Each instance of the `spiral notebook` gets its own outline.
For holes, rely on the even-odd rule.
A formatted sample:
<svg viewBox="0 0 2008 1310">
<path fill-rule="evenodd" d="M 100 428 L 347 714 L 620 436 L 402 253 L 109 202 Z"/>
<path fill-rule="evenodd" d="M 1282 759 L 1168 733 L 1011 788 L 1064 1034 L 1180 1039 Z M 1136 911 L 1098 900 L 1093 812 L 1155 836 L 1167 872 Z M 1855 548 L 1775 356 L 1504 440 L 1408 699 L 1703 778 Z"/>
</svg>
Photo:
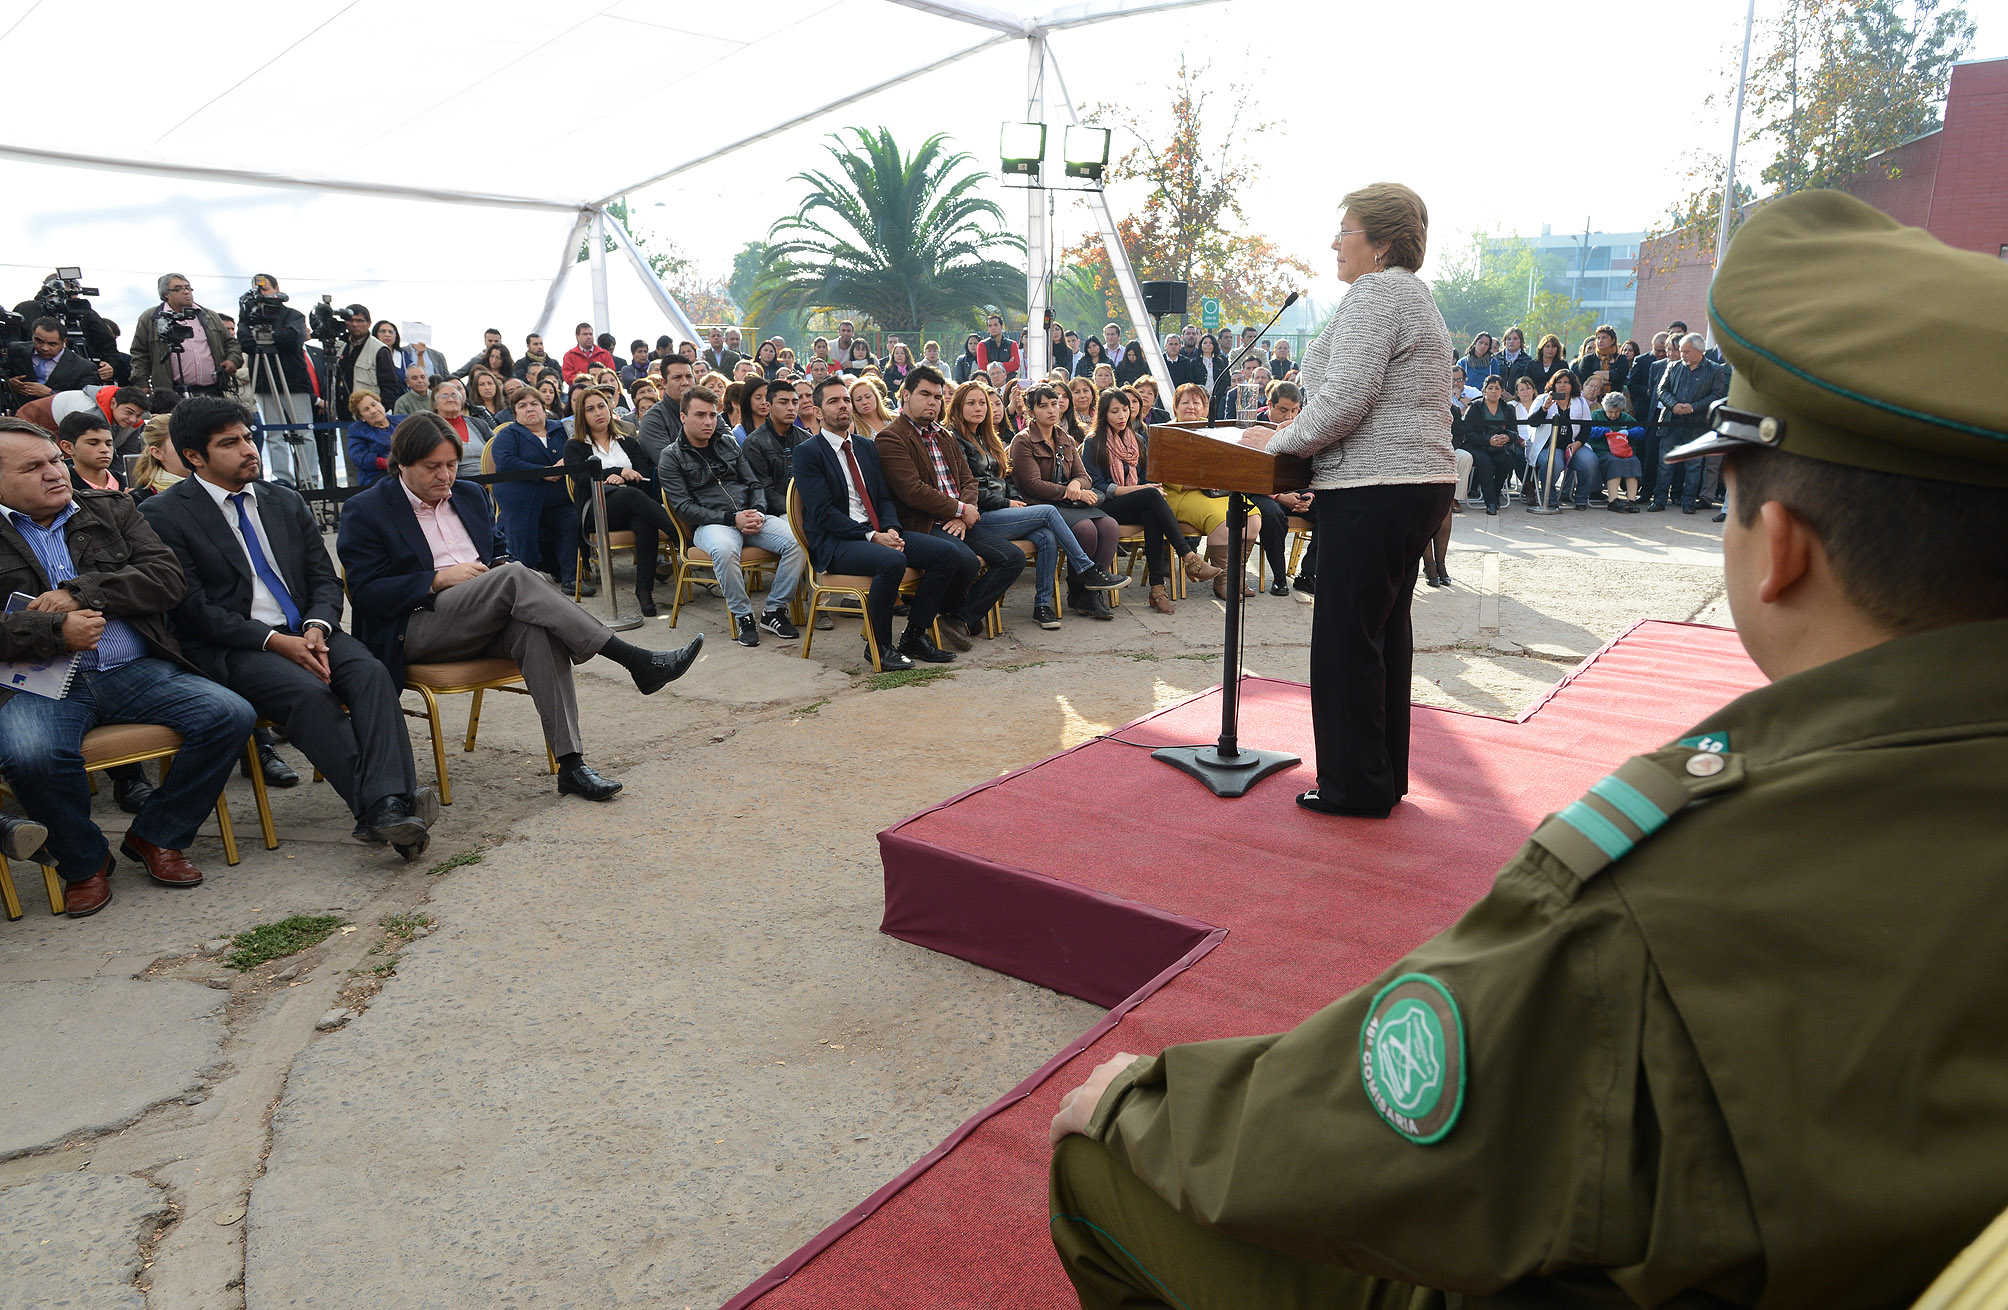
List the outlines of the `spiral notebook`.
<svg viewBox="0 0 2008 1310">
<path fill-rule="evenodd" d="M 31 692 L 52 699 L 61 699 L 66 696 L 81 658 L 81 652 L 67 652 L 42 660 L 0 661 L 0 690 Z M 7 598 L 4 613 L 23 612 L 34 598 L 16 591 Z"/>
</svg>

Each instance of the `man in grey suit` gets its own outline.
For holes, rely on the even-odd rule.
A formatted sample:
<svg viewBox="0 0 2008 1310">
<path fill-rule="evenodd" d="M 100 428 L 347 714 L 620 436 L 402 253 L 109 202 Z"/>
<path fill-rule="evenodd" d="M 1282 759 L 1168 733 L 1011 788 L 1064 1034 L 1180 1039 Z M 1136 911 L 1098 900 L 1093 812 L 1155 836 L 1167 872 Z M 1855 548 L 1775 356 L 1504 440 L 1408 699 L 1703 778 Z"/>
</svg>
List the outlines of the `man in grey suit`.
<svg viewBox="0 0 2008 1310">
<path fill-rule="evenodd" d="M 425 851 L 438 806 L 431 792 L 419 790 L 396 687 L 385 668 L 360 641 L 340 630 L 343 591 L 313 515 L 296 491 L 260 479 L 261 464 L 244 409 L 229 399 L 198 395 L 181 400 L 170 421 L 171 440 L 194 475 L 149 498 L 140 512 L 180 561 L 187 589 L 169 618 L 187 656 L 204 674 L 247 699 L 260 715 L 278 722 L 351 807 L 358 841 L 391 845 L 409 862 Z"/>
</svg>

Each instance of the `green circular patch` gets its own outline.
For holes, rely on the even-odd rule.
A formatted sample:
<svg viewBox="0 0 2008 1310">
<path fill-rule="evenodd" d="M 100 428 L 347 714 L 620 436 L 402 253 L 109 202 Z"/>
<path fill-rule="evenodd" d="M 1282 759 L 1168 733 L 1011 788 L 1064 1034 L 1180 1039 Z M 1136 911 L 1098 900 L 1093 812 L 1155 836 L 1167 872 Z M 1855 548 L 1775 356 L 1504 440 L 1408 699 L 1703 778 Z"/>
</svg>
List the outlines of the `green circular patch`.
<svg viewBox="0 0 2008 1310">
<path fill-rule="evenodd" d="M 1379 990 L 1370 1006 L 1360 1034 L 1360 1067 L 1363 1086 L 1376 1111 L 1395 1130 L 1420 1145 L 1438 1142 L 1453 1129 L 1463 1107 L 1466 1075 L 1465 1038 L 1461 1014 L 1448 987 L 1428 974 L 1412 973 L 1398 977 Z"/>
</svg>

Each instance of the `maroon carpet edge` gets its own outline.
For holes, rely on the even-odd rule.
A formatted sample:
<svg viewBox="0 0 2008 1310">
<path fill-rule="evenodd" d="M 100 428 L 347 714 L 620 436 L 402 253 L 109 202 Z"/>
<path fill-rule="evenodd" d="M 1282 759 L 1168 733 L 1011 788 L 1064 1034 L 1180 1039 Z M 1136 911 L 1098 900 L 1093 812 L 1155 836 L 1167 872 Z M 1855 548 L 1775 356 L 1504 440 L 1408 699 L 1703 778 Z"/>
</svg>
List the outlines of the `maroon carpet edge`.
<svg viewBox="0 0 2008 1310">
<path fill-rule="evenodd" d="M 1108 1008 L 1134 997 L 1153 975 L 1188 952 L 1213 929 L 1211 925 L 1045 875 L 903 835 L 894 828 L 879 835 L 885 875 L 885 912 L 880 931 L 899 939 Z"/>
<path fill-rule="evenodd" d="M 1024 1100 L 1060 1068 L 1098 1041 L 1133 1009 L 1207 955 L 1227 936 L 1227 929 L 1212 929 L 1183 955 L 1115 1007 L 1106 1016 L 993 1103 L 960 1125 L 950 1136 L 725 1304 L 722 1310 L 742 1310 L 782 1284 L 823 1251 L 873 1215 L 883 1205 L 950 1152 L 983 1123 Z"/>
</svg>

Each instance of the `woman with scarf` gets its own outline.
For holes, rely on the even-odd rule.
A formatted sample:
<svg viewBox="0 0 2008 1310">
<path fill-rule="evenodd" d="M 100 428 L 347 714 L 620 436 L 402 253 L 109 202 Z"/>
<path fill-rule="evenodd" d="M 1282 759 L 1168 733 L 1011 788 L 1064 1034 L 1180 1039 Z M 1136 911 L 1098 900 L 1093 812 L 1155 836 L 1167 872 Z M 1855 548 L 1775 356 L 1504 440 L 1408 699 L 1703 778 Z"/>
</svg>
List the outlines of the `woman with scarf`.
<svg viewBox="0 0 2008 1310">
<path fill-rule="evenodd" d="M 1148 436 L 1141 425 L 1139 412 L 1129 393 L 1114 388 L 1100 396 L 1094 422 L 1094 431 L 1086 447 L 1086 460 L 1103 508 L 1120 523 L 1140 524 L 1144 530 L 1151 608 L 1166 615 L 1176 612 L 1168 593 L 1167 547 L 1175 543 L 1188 577 L 1196 581 L 1214 580 L 1223 572 L 1187 546 L 1161 485 L 1148 480 Z"/>
</svg>

